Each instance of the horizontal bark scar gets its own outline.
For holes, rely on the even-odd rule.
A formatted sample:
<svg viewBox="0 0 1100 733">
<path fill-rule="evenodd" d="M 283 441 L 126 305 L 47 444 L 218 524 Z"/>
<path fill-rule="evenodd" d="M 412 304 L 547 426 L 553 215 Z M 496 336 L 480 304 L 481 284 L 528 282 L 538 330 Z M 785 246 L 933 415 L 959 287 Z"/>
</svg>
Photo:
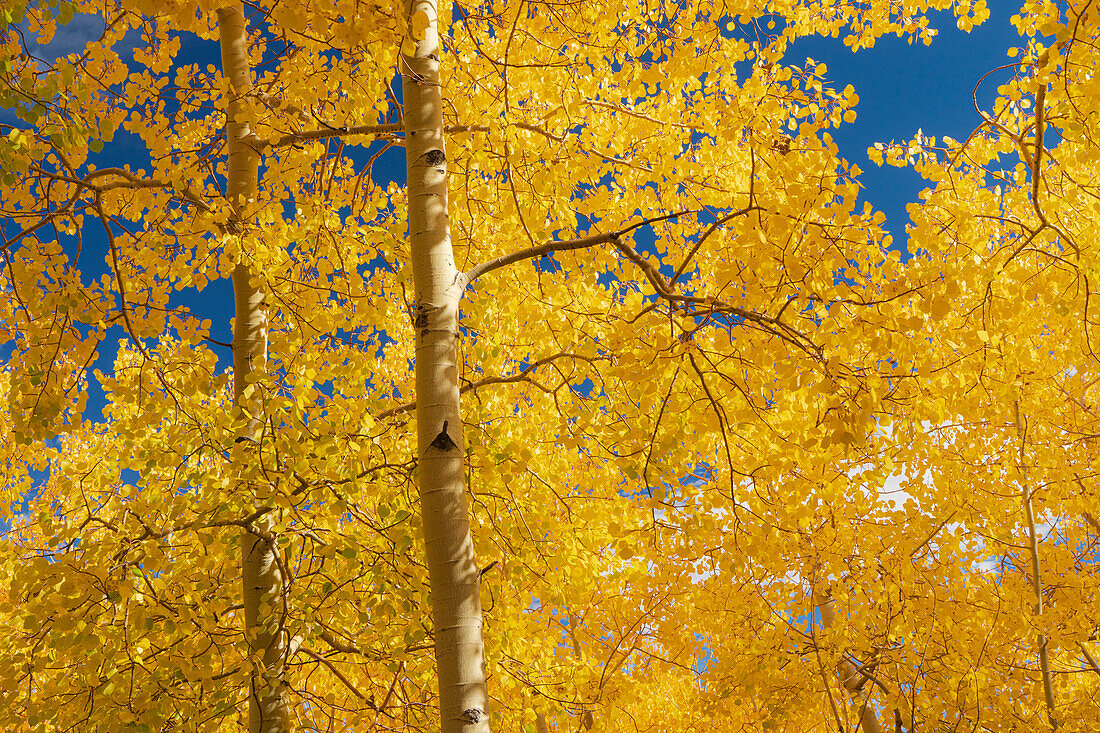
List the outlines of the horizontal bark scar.
<svg viewBox="0 0 1100 733">
<path fill-rule="evenodd" d="M 464 711 L 462 715 L 464 722 L 471 724 L 479 722 L 485 713 L 480 708 L 471 708 Z"/>
<path fill-rule="evenodd" d="M 441 165 L 446 162 L 446 157 L 443 151 L 438 149 L 433 149 L 426 152 L 423 156 L 425 163 L 429 166 L 436 166 Z"/>
</svg>

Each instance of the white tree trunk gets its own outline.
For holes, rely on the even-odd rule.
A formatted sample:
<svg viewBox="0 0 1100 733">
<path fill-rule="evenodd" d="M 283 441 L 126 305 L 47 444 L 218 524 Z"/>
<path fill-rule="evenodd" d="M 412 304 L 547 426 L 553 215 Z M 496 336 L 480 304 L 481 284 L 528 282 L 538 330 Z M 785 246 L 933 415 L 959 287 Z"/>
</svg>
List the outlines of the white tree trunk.
<svg viewBox="0 0 1100 733">
<path fill-rule="evenodd" d="M 861 682 L 865 682 L 855 666 L 843 657 L 836 665 L 836 669 L 840 683 L 858 706 L 860 720 L 858 726 L 858 730 L 867 733 L 881 733 L 881 727 L 874 709 L 870 705 L 870 701 L 865 688 Z M 823 627 L 827 629 L 832 628 L 835 618 L 835 606 L 831 597 L 825 597 L 820 599 L 818 603 Z"/>
<path fill-rule="evenodd" d="M 250 677 L 249 714 L 249 733 L 280 733 L 290 729 L 284 677 L 287 651 L 287 635 L 283 627 L 283 586 L 268 514 L 254 523 L 252 530 L 243 532 L 241 540 L 243 600 L 246 642 L 253 667 Z M 251 91 L 251 72 L 248 54 L 246 21 L 241 3 L 217 11 L 223 71 L 231 90 L 226 127 L 228 148 L 227 193 L 235 214 L 229 231 L 243 236 L 249 225 L 249 206 L 257 197 L 259 155 L 252 145 L 254 134 L 243 117 L 243 97 Z M 233 345 L 233 384 L 235 408 L 250 415 L 234 452 L 241 464 L 256 459 L 262 430 L 261 401 L 244 396 L 251 372 L 262 368 L 267 356 L 266 314 L 263 293 L 253 285 L 248 262 L 238 263 L 232 275 L 235 306 Z"/>
<path fill-rule="evenodd" d="M 410 247 L 416 300 L 414 323 L 416 334 L 415 366 L 418 439 L 418 479 L 432 602 L 442 733 L 481 733 L 489 731 L 478 567 L 475 560 L 464 490 L 464 441 L 459 403 L 458 336 L 458 309 L 462 291 L 453 257 L 449 229 L 446 160 L 443 131 L 437 12 L 435 0 L 407 0 L 405 8 L 413 43 L 407 42 L 400 58 L 406 139 Z"/>
</svg>

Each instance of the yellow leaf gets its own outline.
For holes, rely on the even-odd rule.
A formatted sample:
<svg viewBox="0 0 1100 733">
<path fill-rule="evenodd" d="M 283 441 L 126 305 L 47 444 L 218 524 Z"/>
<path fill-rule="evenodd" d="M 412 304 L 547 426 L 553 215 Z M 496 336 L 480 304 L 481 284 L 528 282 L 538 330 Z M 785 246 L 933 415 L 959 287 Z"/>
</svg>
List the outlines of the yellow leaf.
<svg viewBox="0 0 1100 733">
<path fill-rule="evenodd" d="M 427 31 L 431 24 L 431 20 L 427 13 L 423 10 L 419 10 L 411 17 L 411 34 L 414 39 L 418 40 L 422 40 L 427 36 Z"/>
</svg>

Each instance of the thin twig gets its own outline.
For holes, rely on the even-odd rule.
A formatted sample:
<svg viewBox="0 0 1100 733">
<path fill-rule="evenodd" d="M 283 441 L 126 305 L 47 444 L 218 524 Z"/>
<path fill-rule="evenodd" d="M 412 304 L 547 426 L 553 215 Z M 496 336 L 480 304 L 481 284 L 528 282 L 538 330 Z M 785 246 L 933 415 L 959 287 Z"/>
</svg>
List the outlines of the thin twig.
<svg viewBox="0 0 1100 733">
<path fill-rule="evenodd" d="M 127 332 L 146 360 L 150 360 L 149 355 L 141 341 L 137 336 L 132 322 L 129 315 L 123 278 L 120 266 L 116 241 L 108 220 L 102 206 L 101 194 L 97 191 L 95 195 L 95 207 L 107 237 L 116 281 L 118 287 L 121 304 L 121 312 Z"/>
</svg>

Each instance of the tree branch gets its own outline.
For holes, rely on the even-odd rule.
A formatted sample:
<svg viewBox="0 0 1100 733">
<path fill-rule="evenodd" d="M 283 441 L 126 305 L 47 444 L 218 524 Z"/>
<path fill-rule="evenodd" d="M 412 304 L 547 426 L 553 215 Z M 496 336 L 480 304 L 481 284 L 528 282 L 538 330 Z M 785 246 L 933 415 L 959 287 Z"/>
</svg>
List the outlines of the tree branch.
<svg viewBox="0 0 1100 733">
<path fill-rule="evenodd" d="M 385 136 L 395 135 L 404 131 L 404 123 L 392 123 L 377 125 L 362 125 L 351 127 L 341 127 L 320 129 L 293 133 L 289 133 L 273 141 L 259 140 L 255 144 L 260 153 L 265 149 L 291 146 L 302 142 L 322 140 L 335 137 L 362 136 Z"/>
<path fill-rule="evenodd" d="M 602 234 L 597 234 L 564 241 L 551 241 L 501 256 L 477 265 L 459 276 L 460 283 L 465 287 L 484 274 L 524 260 L 536 258 L 555 252 L 589 248 L 598 245 L 616 241 L 622 236 L 635 229 L 688 214 L 697 213 L 699 209 L 690 209 L 646 219 L 616 231 Z"/>
<path fill-rule="evenodd" d="M 648 262 L 636 251 L 616 237 L 613 242 L 622 254 L 641 269 L 655 290 L 658 296 L 670 302 L 706 306 L 707 310 L 698 310 L 688 315 L 694 316 L 721 313 L 733 316 L 754 324 L 763 330 L 797 347 L 815 359 L 820 356 L 820 349 L 809 337 L 775 317 L 765 315 L 721 301 L 716 298 L 683 295 L 673 291 L 673 283 L 668 282 L 653 265 Z"/>
<path fill-rule="evenodd" d="M 685 269 L 695 255 L 709 236 L 720 227 L 731 220 L 755 210 L 763 211 L 762 207 L 755 205 L 751 205 L 747 207 L 720 218 L 713 222 L 694 245 L 676 271 L 671 282 L 674 284 L 683 273 Z"/>
<path fill-rule="evenodd" d="M 315 660 L 323 664 L 353 693 L 362 700 L 373 710 L 378 710 L 355 685 L 344 675 L 340 672 L 332 662 L 323 656 L 304 646 L 300 646 L 299 650 Z"/>
<path fill-rule="evenodd" d="M 524 381 L 538 368 L 561 358 L 573 358 L 591 362 L 596 360 L 569 352 L 560 352 L 532 363 L 517 373 L 506 376 L 492 376 L 486 377 L 476 382 L 468 383 L 460 387 L 460 394 L 494 384 L 506 384 Z M 411 412 L 416 408 L 417 403 L 413 401 L 379 413 L 375 417 L 380 420 Z"/>
<path fill-rule="evenodd" d="M 185 200 L 207 211 L 211 210 L 211 206 L 189 190 L 179 190 L 171 181 L 154 178 L 143 178 L 125 169 L 116 167 L 110 167 L 97 170 L 90 173 L 82 179 L 53 173 L 40 168 L 36 169 L 40 175 L 53 180 L 75 184 L 79 189 L 88 189 L 97 195 L 103 192 L 122 188 L 127 189 L 149 189 L 158 188 L 171 190 Z M 97 185 L 91 181 L 105 176 L 119 176 L 124 181 L 114 181 Z M 76 199 L 75 194 L 72 201 Z"/>
<path fill-rule="evenodd" d="M 1083 642 L 1077 642 L 1085 658 L 1089 665 L 1090 669 L 1098 675 L 1100 675 L 1100 666 L 1090 653 Z"/>
<path fill-rule="evenodd" d="M 151 359 L 144 345 L 135 333 L 134 327 L 129 315 L 124 282 L 120 266 L 116 241 L 109 222 L 102 205 L 101 194 L 97 191 L 95 195 L 95 208 L 108 240 L 114 273 L 121 303 L 121 312 L 127 332 L 146 360 Z"/>
</svg>

